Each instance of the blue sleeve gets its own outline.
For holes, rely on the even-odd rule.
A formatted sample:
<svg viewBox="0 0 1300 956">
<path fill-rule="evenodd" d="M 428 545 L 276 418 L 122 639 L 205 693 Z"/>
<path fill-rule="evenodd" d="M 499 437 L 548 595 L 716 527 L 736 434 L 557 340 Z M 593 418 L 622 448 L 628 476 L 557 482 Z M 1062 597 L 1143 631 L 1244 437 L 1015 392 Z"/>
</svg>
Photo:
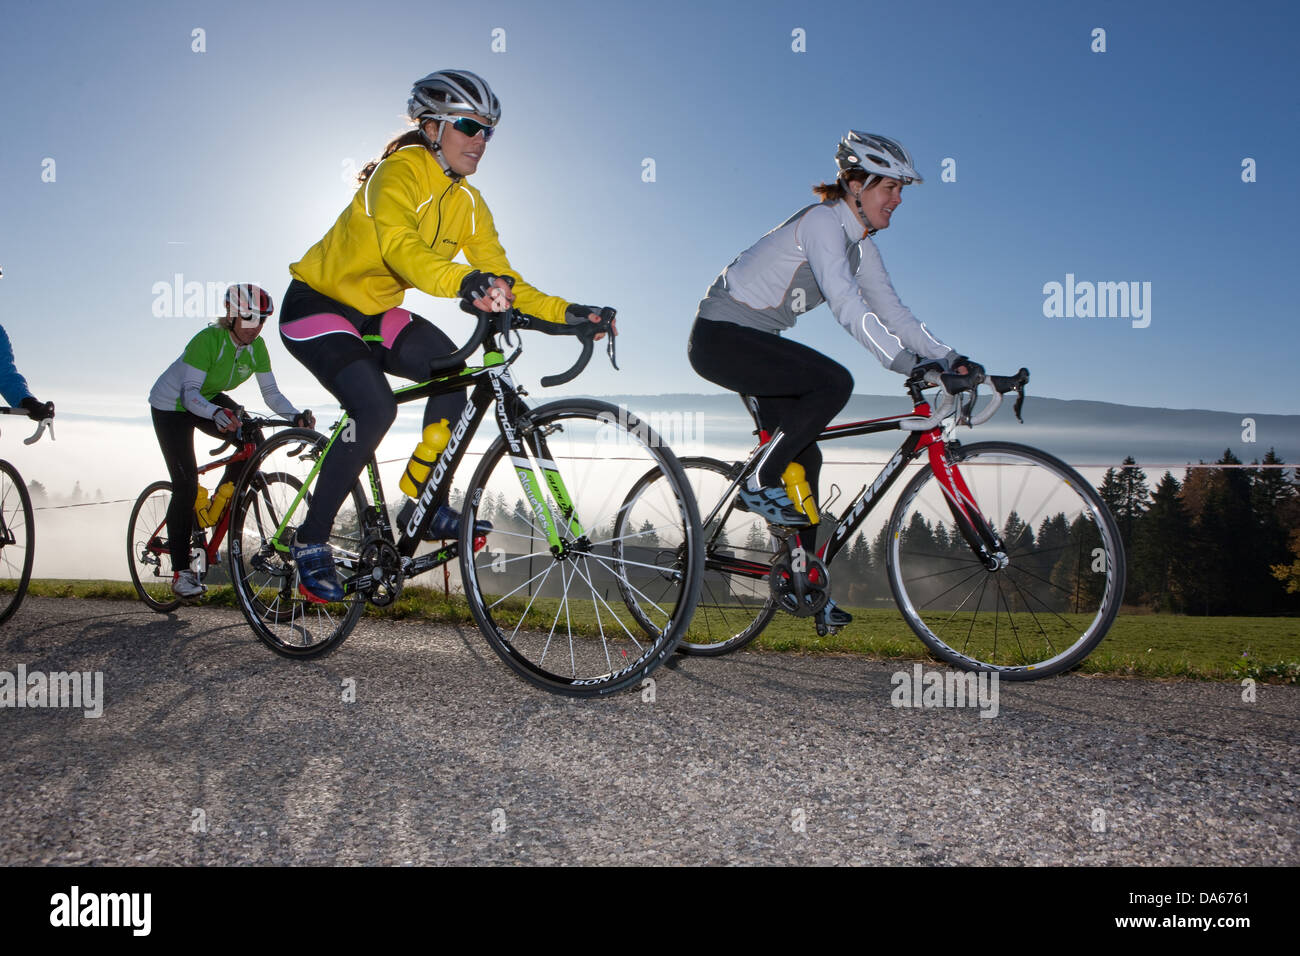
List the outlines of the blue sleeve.
<svg viewBox="0 0 1300 956">
<path fill-rule="evenodd" d="M 24 398 L 32 397 L 26 381 L 16 368 L 11 343 L 4 329 L 0 326 L 0 394 L 10 406 L 18 406 Z"/>
</svg>

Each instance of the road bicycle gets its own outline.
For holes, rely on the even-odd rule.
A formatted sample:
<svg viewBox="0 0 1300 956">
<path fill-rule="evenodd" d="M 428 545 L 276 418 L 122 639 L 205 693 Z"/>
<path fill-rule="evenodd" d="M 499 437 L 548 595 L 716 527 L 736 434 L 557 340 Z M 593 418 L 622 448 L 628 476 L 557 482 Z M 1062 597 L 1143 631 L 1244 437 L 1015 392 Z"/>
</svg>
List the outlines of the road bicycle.
<svg viewBox="0 0 1300 956">
<path fill-rule="evenodd" d="M 151 609 L 159 613 L 169 613 L 182 605 L 183 600 L 175 596 L 171 587 L 174 572 L 184 569 L 173 567 L 166 520 L 172 497 L 172 482 L 161 480 L 148 485 L 139 495 L 132 508 L 127 529 L 127 557 L 132 582 L 141 600 Z M 199 478 L 211 471 L 250 460 L 259 447 L 261 429 L 287 426 L 293 423 L 276 418 L 252 417 L 240 414 L 241 423 L 233 438 L 208 452 L 212 460 L 198 469 Z M 204 528 L 196 518 L 193 526 L 188 566 L 202 577 L 209 569 L 222 564 L 221 550 L 230 522 L 232 509 L 228 504 L 213 527 Z M 263 493 L 265 480 L 252 486 L 254 492 Z M 233 445 L 234 451 L 225 458 L 215 458 Z"/>
<path fill-rule="evenodd" d="M 690 622 L 703 569 L 696 504 L 677 458 L 641 420 L 614 405 L 589 399 L 562 399 L 531 409 L 509 371 L 523 351 L 520 329 L 580 337 L 582 353 L 568 372 L 540 379 L 545 387 L 575 379 L 591 358 L 595 334 L 611 331 L 615 311 L 603 310 L 601 322 L 560 326 L 516 312 L 478 313 L 478 326 L 465 347 L 434 362 L 432 380 L 394 390 L 399 405 L 472 387 L 468 402 L 412 507 L 395 528 L 374 458 L 340 509 L 328 538 L 346 597 L 331 605 L 311 602 L 301 592 L 290 549 L 292 531 L 305 517 L 320 468 L 335 444 L 347 441 L 353 425 L 346 408 L 328 437 L 302 428 L 282 431 L 264 445 L 247 466 L 245 482 L 260 474 L 265 494 L 235 494 L 229 563 L 241 608 L 254 631 L 275 653 L 310 658 L 335 650 L 352 630 L 367 603 L 383 608 L 397 600 L 407 580 L 455 561 L 471 615 L 493 649 L 520 677 L 549 691 L 574 696 L 602 696 L 637 683 L 669 655 Z M 483 454 L 464 492 L 459 537 L 417 554 L 439 504 L 446 500 L 477 428 L 492 410 L 499 433 Z M 666 583 L 649 545 L 668 542 L 680 553 L 679 567 Z M 645 473 L 657 477 L 655 491 L 621 509 L 625 490 Z M 459 368 L 482 345 L 483 365 Z M 636 529 L 616 539 L 614 529 L 629 521 Z M 493 523 L 487 535 L 474 530 L 479 520 Z M 607 348 L 614 363 L 613 334 Z"/>
<path fill-rule="evenodd" d="M 998 672 L 1005 679 L 1028 680 L 1053 675 L 1077 666 L 1105 636 L 1118 611 L 1124 590 L 1125 558 L 1115 520 L 1093 487 L 1064 462 L 1035 448 L 1008 442 L 961 443 L 953 437 L 957 424 L 976 426 L 991 418 L 1008 392 L 1016 392 L 1015 414 L 1019 420 L 1029 371 L 1012 376 L 957 375 L 933 370 L 909 378 L 905 385 L 914 406 L 912 413 L 829 426 L 816 438 L 819 443 L 895 430 L 908 433 L 901 446 L 837 517 L 823 507 L 823 540 L 813 553 L 804 553 L 791 529 L 773 528 L 770 535 L 740 501 L 736 490 L 749 478 L 770 436 L 760 430 L 760 443 L 742 463 L 698 457 L 682 459 L 701 508 L 706 568 L 695 622 L 678 647 L 681 653 L 714 656 L 732 652 L 758 637 L 779 609 L 800 617 L 814 617 L 829 600 L 832 564 L 876 505 L 919 458 L 885 525 L 884 555 L 891 594 L 909 627 L 935 656 L 962 669 Z M 987 380 L 992 399 L 975 415 L 976 388 Z M 651 493 L 657 477 L 647 474 L 628 497 Z M 655 559 L 671 574 L 677 556 L 662 548 Z M 933 412 L 922 390 L 939 385 L 939 400 Z M 819 635 L 829 629 L 818 621 Z"/>
<path fill-rule="evenodd" d="M 34 557 L 35 537 L 32 505 L 26 485 L 15 466 L 5 460 L 0 460 L 0 624 L 9 619 L 22 603 L 30 583 Z M 47 429 L 54 441 L 53 417 L 39 420 L 36 431 L 23 442 L 30 445 L 38 441 Z M 0 407 L 0 414 L 30 417 L 25 409 Z"/>
</svg>

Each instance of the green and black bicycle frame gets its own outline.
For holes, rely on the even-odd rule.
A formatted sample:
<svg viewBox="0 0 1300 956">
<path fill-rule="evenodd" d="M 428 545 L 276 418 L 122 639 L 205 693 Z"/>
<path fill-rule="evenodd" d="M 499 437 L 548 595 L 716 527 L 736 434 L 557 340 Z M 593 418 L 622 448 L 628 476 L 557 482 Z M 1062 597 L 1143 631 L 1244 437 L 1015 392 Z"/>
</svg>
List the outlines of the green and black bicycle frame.
<svg viewBox="0 0 1300 956">
<path fill-rule="evenodd" d="M 394 538 L 389 508 L 375 459 L 369 461 L 366 470 L 372 504 L 362 515 L 362 542 L 382 539 L 394 547 L 402 563 L 404 577 L 412 577 L 448 563 L 460 556 L 460 544 L 457 540 L 417 558 L 415 554 L 440 505 L 448 500 L 451 483 L 480 424 L 495 403 L 498 428 L 509 449 L 514 468 L 538 526 L 558 557 L 586 535 L 576 517 L 571 498 L 548 450 L 544 434 L 526 421 L 529 410 L 509 372 L 509 364 L 490 338 L 485 344 L 485 365 L 394 390 L 398 405 L 464 390 L 472 381 L 473 387 L 460 419 L 450 425 L 451 437 L 435 462 L 407 521 Z M 346 413 L 333 428 L 328 443 L 289 511 L 297 508 L 335 442 L 343 440 L 351 420 Z M 342 582 L 346 594 L 369 587 L 365 572 L 344 576 Z M 287 515 L 277 532 L 277 539 L 283 542 L 289 521 Z M 477 507 L 479 490 L 467 504 Z M 541 468 L 544 477 L 539 480 L 533 461 Z M 545 505 L 547 490 L 555 508 Z"/>
</svg>

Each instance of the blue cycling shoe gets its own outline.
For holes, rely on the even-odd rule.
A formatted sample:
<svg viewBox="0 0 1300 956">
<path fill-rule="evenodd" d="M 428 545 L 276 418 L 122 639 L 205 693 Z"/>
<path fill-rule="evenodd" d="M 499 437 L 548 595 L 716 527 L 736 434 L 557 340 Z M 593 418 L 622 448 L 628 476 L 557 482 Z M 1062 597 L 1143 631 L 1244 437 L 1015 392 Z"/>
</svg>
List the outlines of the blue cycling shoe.
<svg viewBox="0 0 1300 956">
<path fill-rule="evenodd" d="M 333 551 L 327 543 L 301 545 L 295 542 L 290 549 L 291 556 L 296 565 L 299 578 L 299 591 L 309 600 L 316 603 L 328 603 L 341 601 L 346 597 L 336 571 Z"/>
<path fill-rule="evenodd" d="M 425 534 L 425 541 L 432 541 L 458 538 L 460 531 L 461 513 L 445 505 L 439 508 Z M 493 530 L 492 524 L 484 520 L 477 520 L 475 524 L 475 536 L 485 536 Z"/>
<path fill-rule="evenodd" d="M 763 487 L 754 492 L 742 487 L 738 493 L 738 499 L 744 508 L 772 524 L 793 527 L 805 526 L 809 524 L 807 516 L 796 509 L 784 488 L 780 487 Z"/>
</svg>

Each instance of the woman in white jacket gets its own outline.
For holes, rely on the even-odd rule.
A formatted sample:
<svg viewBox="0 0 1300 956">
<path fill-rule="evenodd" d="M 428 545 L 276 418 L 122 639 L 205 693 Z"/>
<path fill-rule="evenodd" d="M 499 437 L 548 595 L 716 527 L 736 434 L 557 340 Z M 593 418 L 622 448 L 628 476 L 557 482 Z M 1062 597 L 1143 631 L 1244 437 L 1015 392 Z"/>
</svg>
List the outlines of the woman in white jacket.
<svg viewBox="0 0 1300 956">
<path fill-rule="evenodd" d="M 792 461 L 802 465 L 815 496 L 822 455 L 814 439 L 843 407 L 852 393 L 853 377 L 845 367 L 813 349 L 780 336 L 804 312 L 827 301 L 837 321 L 885 367 L 905 375 L 926 361 L 938 361 L 948 370 L 966 372 L 965 359 L 932 335 L 899 300 L 871 236 L 889 226 L 905 185 L 922 182 L 907 151 L 893 139 L 852 130 L 841 139 L 835 155 L 839 173 L 834 182 L 813 187 L 823 201 L 800 210 L 736 258 L 717 278 L 700 304 L 688 347 L 692 367 L 705 379 L 742 395 L 761 429 L 772 435 L 780 428 L 784 437 L 771 442 L 740 498 L 752 512 L 774 524 L 797 527 L 809 523 L 785 492 L 781 476 Z M 831 604 L 822 612 L 831 627 L 843 626 L 852 618 Z"/>
</svg>

